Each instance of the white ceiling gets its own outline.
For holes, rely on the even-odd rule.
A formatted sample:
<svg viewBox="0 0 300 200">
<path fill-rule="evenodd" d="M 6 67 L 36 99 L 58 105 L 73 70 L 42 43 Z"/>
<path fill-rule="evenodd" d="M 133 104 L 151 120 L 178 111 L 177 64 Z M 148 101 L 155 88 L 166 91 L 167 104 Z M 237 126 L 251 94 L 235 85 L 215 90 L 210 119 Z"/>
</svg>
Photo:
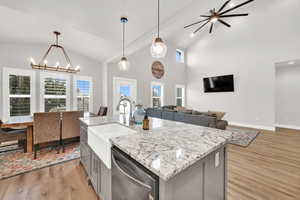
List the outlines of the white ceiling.
<svg viewBox="0 0 300 200">
<path fill-rule="evenodd" d="M 89 57 L 102 61 L 112 58 L 120 54 L 121 52 L 122 27 L 119 20 L 122 15 L 128 16 L 129 20 L 127 28 L 127 44 L 129 51 L 133 51 L 143 45 L 150 43 L 156 28 L 156 12 L 157 0 L 151 0 L 78 0 L 28 0 L 24 1 L 0 0 L 0 22 L 1 26 L 0 33 L 0 42 L 13 42 L 36 43 L 48 44 L 53 42 L 52 31 L 59 30 L 63 35 L 63 45 L 67 48 Z M 166 21 L 184 8 L 194 0 L 163 0 L 161 3 L 161 21 Z"/>
<path fill-rule="evenodd" d="M 126 45 L 127 55 L 151 43 L 153 38 L 156 33 L 157 19 L 157 0 L 47 0 L 0 0 L 0 42 L 16 42 L 44 44 L 47 49 L 47 44 L 52 43 L 54 39 L 51 31 L 58 30 L 63 33 L 63 45 L 68 49 L 99 61 L 110 61 L 121 54 L 122 26 L 119 20 L 122 15 L 128 16 L 129 20 L 127 27 Z M 198 34 L 194 39 L 189 36 L 193 29 L 183 30 L 184 26 L 195 21 L 199 20 L 199 15 L 207 13 L 212 8 L 219 8 L 226 0 L 161 0 L 161 34 L 163 39 L 182 48 L 186 48 L 192 43 L 202 37 L 208 35 L 207 27 Z M 236 11 L 237 13 L 250 12 L 250 17 L 228 20 L 233 26 L 230 30 L 235 29 L 242 28 L 241 23 L 247 20 L 255 20 L 251 16 L 270 8 L 277 2 L 283 2 L 280 0 L 274 0 L 273 4 L 268 1 L 257 0 L 257 1 Z M 226 27 L 216 25 L 216 33 L 210 36 L 215 37 L 223 31 L 228 31 Z M 236 4 L 244 2 L 246 0 L 231 0 Z"/>
</svg>

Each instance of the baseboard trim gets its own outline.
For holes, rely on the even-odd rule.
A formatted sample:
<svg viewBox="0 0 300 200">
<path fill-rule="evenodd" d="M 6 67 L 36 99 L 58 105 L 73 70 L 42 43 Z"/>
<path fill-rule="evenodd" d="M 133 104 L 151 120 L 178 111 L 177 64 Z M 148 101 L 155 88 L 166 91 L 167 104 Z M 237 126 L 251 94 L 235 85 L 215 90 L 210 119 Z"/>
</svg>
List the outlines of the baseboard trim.
<svg viewBox="0 0 300 200">
<path fill-rule="evenodd" d="M 281 128 L 292 129 L 296 130 L 300 130 L 300 126 L 289 125 L 277 124 L 276 123 L 276 127 Z"/>
<path fill-rule="evenodd" d="M 250 128 L 259 129 L 266 130 L 275 131 L 275 127 L 269 126 L 260 126 L 256 125 L 246 124 L 235 122 L 229 122 L 230 125 L 237 126 L 246 127 Z"/>
</svg>

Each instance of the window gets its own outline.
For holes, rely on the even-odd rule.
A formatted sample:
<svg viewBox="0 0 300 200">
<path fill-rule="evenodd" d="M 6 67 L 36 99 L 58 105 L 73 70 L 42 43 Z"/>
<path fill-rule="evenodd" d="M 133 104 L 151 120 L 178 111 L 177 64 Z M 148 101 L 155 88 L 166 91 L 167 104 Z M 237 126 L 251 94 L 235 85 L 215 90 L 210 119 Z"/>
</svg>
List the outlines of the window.
<svg viewBox="0 0 300 200">
<path fill-rule="evenodd" d="M 35 110 L 35 103 L 34 99 L 35 89 L 34 87 L 35 83 L 35 77 L 34 71 L 30 70 L 24 70 L 9 68 L 3 68 L 3 114 L 3 120 L 7 120 L 14 117 L 26 116 L 30 116 Z"/>
<path fill-rule="evenodd" d="M 175 90 L 176 88 L 176 96 L 175 100 L 176 102 L 176 106 L 181 106 L 181 107 L 185 106 L 185 87 L 181 85 L 176 85 Z"/>
<path fill-rule="evenodd" d="M 159 107 L 163 106 L 163 100 L 164 94 L 163 96 L 164 91 L 163 84 L 159 83 L 152 82 L 151 85 L 151 103 L 152 107 Z"/>
<path fill-rule="evenodd" d="M 185 60 L 184 55 L 184 51 L 177 49 L 176 52 L 176 61 L 180 63 L 184 63 L 184 58 Z"/>
<path fill-rule="evenodd" d="M 53 112 L 70 110 L 70 80 L 69 75 L 48 73 L 44 72 L 45 73 L 41 73 L 41 78 L 40 76 L 41 83 L 40 85 L 41 93 L 40 108 L 42 112 Z"/>
<path fill-rule="evenodd" d="M 74 110 L 82 111 L 87 112 L 92 112 L 93 110 L 93 94 L 92 90 L 93 88 L 92 79 L 91 77 L 83 76 L 74 76 L 73 83 L 74 90 L 73 93 L 74 100 L 73 102 L 73 106 Z"/>
</svg>

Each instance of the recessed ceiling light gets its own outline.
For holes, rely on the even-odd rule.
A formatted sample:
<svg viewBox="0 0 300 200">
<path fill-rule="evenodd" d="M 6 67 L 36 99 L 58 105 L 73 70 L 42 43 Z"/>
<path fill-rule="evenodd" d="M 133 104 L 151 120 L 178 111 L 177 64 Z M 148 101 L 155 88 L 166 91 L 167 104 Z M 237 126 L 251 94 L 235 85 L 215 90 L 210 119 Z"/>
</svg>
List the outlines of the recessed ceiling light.
<svg viewBox="0 0 300 200">
<path fill-rule="evenodd" d="M 190 35 L 191 38 L 195 37 L 195 35 L 196 34 L 192 33 Z"/>
<path fill-rule="evenodd" d="M 296 63 L 293 61 L 288 62 L 289 65 L 292 65 Z"/>
</svg>

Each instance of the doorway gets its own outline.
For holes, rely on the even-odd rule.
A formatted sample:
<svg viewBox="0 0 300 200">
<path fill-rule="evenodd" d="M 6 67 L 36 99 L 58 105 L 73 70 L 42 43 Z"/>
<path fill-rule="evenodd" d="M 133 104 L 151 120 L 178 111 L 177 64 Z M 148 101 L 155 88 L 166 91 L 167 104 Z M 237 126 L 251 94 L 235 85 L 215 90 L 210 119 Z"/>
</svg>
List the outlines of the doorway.
<svg viewBox="0 0 300 200">
<path fill-rule="evenodd" d="M 299 106 L 300 98 L 300 60 L 294 60 L 281 62 L 275 64 L 276 68 L 276 74 L 275 78 L 276 84 L 275 91 L 276 89 L 275 104 L 275 108 L 276 118 L 275 116 L 276 124 L 276 128 L 295 129 L 300 131 L 300 104 Z"/>
<path fill-rule="evenodd" d="M 113 80 L 113 113 L 114 115 L 125 114 L 125 115 L 130 113 L 130 109 L 132 109 L 129 104 L 122 105 L 120 107 L 118 112 L 117 108 L 118 104 L 120 100 L 122 97 L 126 97 L 131 100 L 131 101 L 133 105 L 136 103 L 137 93 L 137 80 L 135 79 L 131 79 L 119 77 L 114 77 Z"/>
</svg>

